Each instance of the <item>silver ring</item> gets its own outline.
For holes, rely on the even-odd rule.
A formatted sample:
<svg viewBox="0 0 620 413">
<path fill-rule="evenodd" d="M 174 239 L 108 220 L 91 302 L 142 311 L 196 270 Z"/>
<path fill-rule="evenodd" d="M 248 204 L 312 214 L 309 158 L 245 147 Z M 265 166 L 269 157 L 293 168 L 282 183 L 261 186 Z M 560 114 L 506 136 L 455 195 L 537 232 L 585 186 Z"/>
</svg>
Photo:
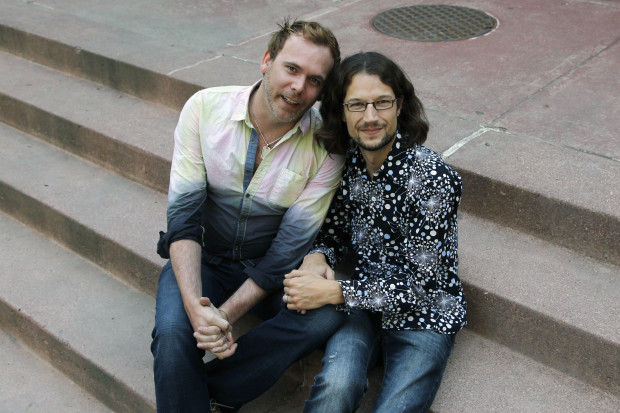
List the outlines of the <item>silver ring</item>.
<svg viewBox="0 0 620 413">
<path fill-rule="evenodd" d="M 289 294 L 285 294 L 285 303 L 288 304 L 288 302 Z"/>
</svg>

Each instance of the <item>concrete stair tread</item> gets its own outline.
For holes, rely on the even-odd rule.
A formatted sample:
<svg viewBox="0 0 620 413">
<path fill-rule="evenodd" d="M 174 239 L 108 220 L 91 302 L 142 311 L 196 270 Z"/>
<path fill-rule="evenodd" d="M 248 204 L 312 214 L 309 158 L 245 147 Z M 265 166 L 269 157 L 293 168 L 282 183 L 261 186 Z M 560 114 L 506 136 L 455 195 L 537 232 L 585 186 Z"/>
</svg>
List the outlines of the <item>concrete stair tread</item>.
<svg viewBox="0 0 620 413">
<path fill-rule="evenodd" d="M 502 182 L 532 194 L 550 196 L 556 202 L 567 203 L 586 210 L 611 216 L 615 222 L 620 221 L 620 213 L 616 207 L 620 200 L 620 192 L 611 190 L 605 183 L 620 173 L 618 163 L 601 156 L 583 156 L 583 152 L 545 141 L 544 137 L 532 136 L 492 127 L 487 128 L 470 121 L 465 129 L 474 134 L 484 131 L 481 135 L 447 158 L 449 163 L 498 182 Z M 182 46 L 171 47 L 160 40 L 97 21 L 61 10 L 47 10 L 29 5 L 6 4 L 1 6 L 6 14 L 6 19 L 24 31 L 51 38 L 115 59 L 144 59 L 133 63 L 150 71 L 167 72 L 171 67 L 162 70 L 157 67 L 165 62 L 177 62 L 177 52 Z M 225 50 L 225 59 L 232 58 L 237 62 L 226 67 L 228 72 L 235 71 L 236 66 L 247 61 L 246 48 L 220 39 L 216 32 L 210 37 L 215 37 L 211 57 L 219 56 L 218 49 Z M 464 139 L 462 129 L 446 138 L 443 133 L 428 143 L 442 151 Z M 451 130 L 443 122 L 464 124 L 461 119 L 430 108 L 434 119 L 433 130 Z M 62 22 L 64 30 L 57 30 L 38 23 L 45 19 Z M 99 40 L 104 32 L 130 41 L 115 41 L 114 37 L 106 42 Z M 196 63 L 202 60 L 197 56 L 178 63 L 177 69 L 191 62 Z M 119 44 L 126 44 L 137 49 L 119 53 Z M 195 81 L 196 88 L 205 87 L 213 83 Z M 259 77 L 257 72 L 249 77 L 243 77 L 248 83 Z M 104 44 L 113 44 L 113 50 L 105 49 Z M 208 69 L 195 79 L 208 76 Z M 234 83 L 244 84 L 239 80 L 230 80 Z M 256 57 L 256 64 L 261 57 L 259 52 Z M 523 171 L 528 171 L 527 177 L 523 178 Z M 170 131 L 162 136 L 172 136 Z M 235 51 L 242 53 L 235 58 Z M 191 53 L 191 47 L 183 52 Z M 245 72 L 253 70 L 248 66 Z M 581 182 L 589 182 L 587 187 Z"/>
<path fill-rule="evenodd" d="M 467 328 L 458 334 L 454 351 L 448 363 L 441 386 L 431 409 L 433 413 L 456 412 L 525 412 L 578 413 L 586 411 L 617 412 L 620 407 L 620 398 L 578 380 L 571 376 L 553 369 L 508 348 L 486 339 Z M 306 380 L 302 385 L 292 389 L 283 382 L 292 376 L 282 378 L 275 388 L 243 408 L 240 412 L 252 412 L 267 411 L 273 413 L 283 413 L 298 412 L 308 396 L 314 375 L 320 371 L 320 354 L 316 353 L 303 360 L 303 370 Z M 371 370 L 369 377 L 370 386 L 357 413 L 371 413 L 381 386 L 383 371 L 380 365 Z M 294 374 L 298 366 L 293 366 L 287 374 Z M 286 393 L 280 392 L 283 388 L 288 389 Z"/>
<path fill-rule="evenodd" d="M 609 182 L 615 182 L 620 174 L 620 163 L 615 160 L 545 141 L 544 137 L 530 136 L 513 132 L 484 127 L 479 130 L 481 135 L 470 141 L 453 154 L 444 158 L 448 163 L 459 170 L 464 179 L 464 193 L 462 210 L 493 220 L 503 225 L 533 234 L 540 238 L 562 245 L 609 263 L 620 265 L 620 208 L 620 193 Z M 450 122 L 451 118 L 447 117 L 443 120 Z"/>
<path fill-rule="evenodd" d="M 157 264 L 163 262 L 156 254 L 155 249 L 159 230 L 166 230 L 166 196 L 159 192 L 149 189 L 46 143 L 4 125 L 0 125 L 0 134 L 3 144 L 0 148 L 0 156 L 2 167 L 2 181 L 13 188 L 93 230 L 101 237 L 110 239 L 120 244 L 126 249 L 134 252 Z"/>
<path fill-rule="evenodd" d="M 537 412 L 556 413 L 593 411 L 600 412 L 617 412 L 620 408 L 620 398 L 582 382 L 471 332 L 467 328 L 457 335 L 454 352 L 449 360 L 442 383 L 432 409 L 435 413 L 450 412 Z"/>
<path fill-rule="evenodd" d="M 159 73 L 167 73 L 215 56 L 207 51 L 192 49 L 184 46 L 143 34 L 113 24 L 113 22 L 97 21 L 75 13 L 19 2 L 3 2 L 0 6 L 0 23 L 5 24 L 15 29 L 31 33 L 48 41 L 63 43 L 74 47 L 76 54 L 84 50 L 104 56 L 112 56 L 116 59 Z M 47 25 L 41 22 L 53 23 L 53 28 Z"/>
<path fill-rule="evenodd" d="M 605 157 L 592 154 L 584 157 L 584 153 L 571 148 L 542 140 L 538 137 L 490 128 L 480 136 L 473 140 L 446 159 L 450 164 L 527 191 L 571 204 L 586 210 L 608 215 L 620 221 L 620 211 L 617 207 L 620 202 L 620 192 L 609 186 L 609 182 L 616 178 L 620 173 L 620 163 Z"/>
<path fill-rule="evenodd" d="M 152 357 L 148 349 L 154 317 L 154 298 L 134 289 L 89 262 L 62 248 L 3 214 L 0 217 L 2 240 L 0 247 L 3 256 L 11 256 L 11 260 L 3 260 L 0 281 L 0 300 L 3 304 L 2 318 L 6 328 L 20 328 L 21 340 L 50 356 L 53 362 L 65 361 L 68 374 L 80 377 L 84 374 L 100 376 L 99 369 L 108 373 L 112 380 L 118 380 L 146 401 L 154 403 L 154 391 L 152 383 Z M 95 366 L 89 373 L 73 366 L 80 365 L 82 358 Z M 102 380 L 100 385 L 105 386 L 106 382 Z M 23 274 L 17 278 L 12 274 Z M 12 335 L 17 336 L 17 332 L 11 331 Z"/>
<path fill-rule="evenodd" d="M 11 255 L 11 261 L 3 260 L 0 279 L 0 328 L 11 330 L 20 340 L 59 364 L 57 368 L 67 375 L 82 378 L 83 371 L 75 371 L 75 365 L 81 366 L 80 360 L 84 359 L 92 363 L 87 374 L 99 377 L 105 375 L 127 387 L 125 397 L 133 397 L 142 402 L 135 411 L 154 411 L 155 398 L 153 385 L 152 356 L 149 350 L 151 330 L 154 322 L 155 301 L 153 297 L 138 291 L 99 268 L 54 243 L 20 223 L 0 212 L 0 232 L 4 235 L 0 244 L 0 252 L 5 256 Z M 300 386 L 302 382 L 299 365 L 290 368 L 276 385 L 260 398 L 245 406 L 246 411 L 268 412 L 283 401 L 301 397 Z M 235 324 L 236 334 L 242 334 L 257 321 L 252 317 L 246 317 Z M 11 380 L 15 369 L 3 369 L 0 373 L 0 382 Z M 0 342 L 4 350 L 5 333 L 0 329 Z M 318 352 L 308 357 L 317 361 L 321 359 Z M 0 410 L 4 411 L 4 396 L 0 396 Z M 37 402 L 36 398 L 29 395 L 23 400 Z M 132 404 L 132 400 L 124 402 L 120 409 Z M 14 278 L 12 274 L 28 275 Z M 10 358 L 3 355 L 0 360 L 5 365 L 4 358 Z M 106 386 L 104 380 L 96 386 Z M 94 408 L 81 411 L 101 411 Z M 19 345 L 11 341 L 11 348 Z"/>
<path fill-rule="evenodd" d="M 431 109 L 433 120 L 441 137 L 434 136 L 429 145 L 441 152 L 463 140 L 463 130 L 478 136 L 454 153 L 446 157 L 447 161 L 465 173 L 466 187 L 473 191 L 463 207 L 466 211 L 516 227 L 611 263 L 620 264 L 620 244 L 616 235 L 620 228 L 620 211 L 616 207 L 620 202 L 620 193 L 609 188 L 606 182 L 612 182 L 620 172 L 620 165 L 611 159 L 593 154 L 584 156 L 583 152 L 547 141 L 542 137 L 526 135 L 499 128 L 487 127 Z M 40 72 L 18 66 L 21 70 L 15 70 L 16 60 L 3 56 L 10 73 L 24 73 L 23 79 L 47 79 L 40 81 L 31 80 L 26 84 L 49 85 L 71 83 L 71 87 L 62 87 L 63 93 L 33 93 L 33 87 L 0 87 L 10 91 L 11 95 L 42 107 L 51 107 L 61 117 L 137 147 L 156 160 L 157 164 L 148 163 L 141 168 L 161 173 L 167 167 L 172 145 L 172 133 L 177 116 L 176 112 L 167 113 L 163 118 L 146 103 L 102 87 L 96 97 L 92 92 L 93 84 L 75 85 L 69 76 L 58 74 L 42 76 Z M 70 19 L 86 24 L 79 16 L 29 7 L 12 5 L 10 17 L 20 21 L 25 30 L 33 30 L 42 14 L 52 19 Z M 150 186 L 163 191 L 166 187 L 165 176 L 159 176 Z M 66 90 L 75 90 L 75 94 L 61 104 L 53 99 L 63 99 Z M 100 49 L 102 56 L 115 60 L 125 58 Z M 225 48 L 229 57 L 234 56 L 235 48 L 228 44 Z M 145 70 L 150 70 L 155 62 L 139 62 Z M 93 99 L 103 97 L 106 103 L 96 104 Z M 150 119 L 137 125 L 131 119 Z M 73 32 L 64 38 L 78 41 Z M 90 117 L 84 115 L 84 108 L 91 107 Z M 488 194 L 498 192 L 502 195 L 487 199 Z M 153 50 L 147 48 L 149 56 L 158 56 Z M 93 44 L 84 43 L 83 48 L 97 47 Z M 17 10 L 24 11 L 26 17 L 19 17 Z M 458 132 L 451 125 L 455 122 L 459 125 Z M 129 103 L 118 104 L 113 101 L 124 100 Z M 533 218 L 537 210 L 542 219 Z M 590 183 L 586 187 L 581 183 L 585 180 Z M 41 35 L 47 30 L 38 28 Z M 50 34 L 60 35 L 52 30 Z M 106 109 L 100 113 L 102 105 Z"/>
<path fill-rule="evenodd" d="M 460 224 L 461 270 L 464 281 L 563 321 L 620 343 L 620 333 L 609 327 L 620 322 L 620 273 L 618 268 L 589 259 L 573 252 L 515 231 L 506 230 L 495 224 L 463 213 Z M 0 126 L 4 143 L 0 149 L 4 182 L 87 226 L 103 236 L 114 240 L 155 262 L 161 262 L 154 250 L 158 230 L 165 228 L 166 199 L 164 195 L 136 184 L 45 143 L 31 138 L 13 129 Z M 583 303 L 578 311 L 574 311 L 574 302 Z M 71 196 L 80 192 L 80 197 Z"/>
<path fill-rule="evenodd" d="M 254 60 L 234 56 L 218 50 L 230 44 L 232 33 L 224 22 L 218 30 L 213 24 L 205 25 L 201 18 L 190 26 L 180 17 L 179 25 L 185 29 L 192 27 L 203 35 L 184 36 L 178 26 L 162 35 L 161 30 L 162 24 L 174 24 L 174 19 L 169 13 L 166 22 L 154 23 L 152 28 L 132 27 L 135 19 L 125 25 L 118 22 L 125 18 L 131 18 L 127 12 L 105 19 L 98 18 L 97 14 L 79 13 L 29 3 L 12 3 L 5 2 L 0 5 L 0 25 L 6 25 L 8 44 L 21 44 L 12 52 L 81 76 L 114 82 L 123 89 L 128 88 L 166 105 L 179 109 L 192 92 L 206 86 L 222 84 L 222 78 L 229 78 L 231 83 L 249 84 L 261 77 L 258 68 L 263 52 L 253 53 Z M 132 79 L 113 79 L 104 71 L 109 68 L 131 74 L 140 73 L 141 79 L 137 82 Z M 248 25 L 242 25 L 244 34 L 235 34 L 237 41 L 243 41 L 247 36 L 254 37 L 256 33 L 246 32 Z M 271 19 L 265 19 L 265 32 L 272 30 Z M 139 82 L 149 83 L 150 88 L 144 91 Z M 25 48 L 21 42 L 26 37 L 33 37 L 26 40 L 30 46 Z M 149 12 L 141 10 L 138 14 L 142 17 Z M 54 54 L 64 56 L 60 60 Z"/>
<path fill-rule="evenodd" d="M 484 332 L 487 320 L 510 320 L 512 304 L 518 303 L 526 332 L 538 328 L 551 330 L 543 333 L 549 343 L 545 348 L 550 354 L 556 351 L 556 341 L 561 344 L 559 352 L 580 354 L 580 341 L 554 336 L 555 329 L 563 327 L 586 336 L 583 340 L 593 337 L 605 344 L 595 351 L 606 360 L 620 353 L 620 335 L 612 326 L 618 325 L 620 280 L 618 268 L 589 259 L 569 250 L 552 245 L 528 235 L 504 229 L 493 223 L 463 213 L 461 220 L 461 276 L 468 289 L 470 304 L 474 304 L 471 325 L 476 331 Z M 0 150 L 4 183 L 90 229 L 99 237 L 111 240 L 150 264 L 149 269 L 138 275 L 147 278 L 140 282 L 146 292 L 153 293 L 158 269 L 163 262 L 154 252 L 157 231 L 165 228 L 165 195 L 141 186 L 13 129 L 0 126 L 4 144 Z M 505 339 L 513 334 L 509 327 L 499 325 L 498 329 Z M 500 301 L 495 307 L 482 304 L 488 299 Z M 532 343 L 527 343 L 522 351 L 533 352 Z M 496 315 L 489 309 L 498 309 L 502 312 Z M 578 312 L 573 306 L 580 302 Z M 517 339 L 513 344 L 519 348 Z"/>
<path fill-rule="evenodd" d="M 602 263 L 564 248 L 468 214 L 462 214 L 459 218 L 459 255 L 461 279 L 470 285 L 528 307 L 533 310 L 614 342 L 620 346 L 620 331 L 613 327 L 620 325 L 620 268 L 610 264 Z"/>
<path fill-rule="evenodd" d="M 0 328 L 0 373 L 0 387 L 2 391 L 0 395 L 0 411 L 8 413 L 16 412 L 35 411 L 43 413 L 50 412 L 57 412 L 76 413 L 91 412 L 95 413 L 112 411 L 79 386 L 64 376 L 46 362 L 33 353 L 13 337 Z"/>
<path fill-rule="evenodd" d="M 150 297 L 137 291 L 4 215 L 0 215 L 0 228 L 4 235 L 0 250 L 13 256 L 12 265 L 5 261 L 3 265 L 8 266 L 0 273 L 8 275 L 0 279 L 0 299 L 29 321 L 29 329 L 44 329 L 74 352 L 79 353 L 128 386 L 141 397 L 153 401 L 151 358 L 148 348 L 153 318 L 154 300 Z M 506 411 L 523 411 L 576 412 L 588 410 L 611 412 L 618 407 L 618 398 L 538 363 L 522 355 L 483 338 L 467 330 L 460 333 L 441 388 L 433 408 L 434 412 L 461 411 L 495 412 L 499 404 Z M 319 353 L 305 359 L 306 383 L 301 385 L 293 379 L 299 366 L 294 366 L 267 394 L 244 407 L 243 411 L 269 412 L 279 413 L 298 411 L 305 398 L 313 376 L 320 369 Z M 371 375 L 372 386 L 360 412 L 369 412 L 376 394 L 382 371 L 375 369 Z M 17 273 L 30 275 L 14 279 L 7 274 Z"/>
<path fill-rule="evenodd" d="M 601 263 L 570 250 L 469 215 L 462 215 L 460 222 L 460 273 L 466 289 L 469 324 L 473 330 L 497 342 L 558 370 L 567 373 L 620 397 L 620 334 L 615 326 L 620 325 L 620 269 L 610 264 Z"/>
<path fill-rule="evenodd" d="M 148 153 L 169 160 L 172 155 L 173 141 L 172 137 L 178 118 L 178 111 L 172 110 L 160 105 L 154 104 L 93 82 L 63 73 L 4 52 L 0 52 L 0 70 L 4 73 L 12 73 L 12 77 L 1 77 L 0 82 L 0 92 L 12 98 L 33 106 L 88 129 L 97 131 L 112 140 L 118 140 Z"/>
</svg>

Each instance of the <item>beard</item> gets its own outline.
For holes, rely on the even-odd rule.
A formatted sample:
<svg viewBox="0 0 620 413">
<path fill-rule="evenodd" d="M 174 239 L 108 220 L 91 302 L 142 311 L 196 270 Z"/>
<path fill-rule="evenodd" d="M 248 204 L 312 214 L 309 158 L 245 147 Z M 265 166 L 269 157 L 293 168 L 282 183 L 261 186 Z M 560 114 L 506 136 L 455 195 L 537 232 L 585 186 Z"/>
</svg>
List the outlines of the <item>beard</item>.
<svg viewBox="0 0 620 413">
<path fill-rule="evenodd" d="M 365 143 L 362 139 L 358 133 L 357 137 L 352 137 L 352 140 L 362 149 L 369 151 L 378 151 L 384 148 L 392 143 L 397 134 L 397 129 L 391 134 L 387 133 L 382 137 L 380 141 L 374 144 Z M 367 127 L 370 125 L 364 125 L 360 126 L 360 130 Z"/>
</svg>

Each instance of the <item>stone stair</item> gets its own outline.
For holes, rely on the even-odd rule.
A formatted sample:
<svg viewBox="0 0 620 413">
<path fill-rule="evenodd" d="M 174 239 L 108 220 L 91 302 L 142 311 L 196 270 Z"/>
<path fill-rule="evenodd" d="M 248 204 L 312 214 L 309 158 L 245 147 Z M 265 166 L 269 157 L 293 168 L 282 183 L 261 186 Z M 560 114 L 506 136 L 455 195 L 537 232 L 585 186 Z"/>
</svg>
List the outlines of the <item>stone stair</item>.
<svg viewBox="0 0 620 413">
<path fill-rule="evenodd" d="M 0 169 L 0 217 L 2 264 L 0 275 L 0 341 L 2 345 L 0 411 L 84 411 L 155 412 L 150 342 L 157 277 L 163 262 L 154 252 L 158 231 L 165 228 L 166 194 L 173 133 L 180 107 L 192 92 L 208 85 L 247 84 L 255 80 L 265 38 L 258 41 L 251 59 L 248 43 L 227 44 L 216 52 L 203 52 L 156 42 L 153 38 L 53 10 L 44 10 L 17 1 L 0 5 Z M 464 176 L 465 193 L 460 221 L 460 271 L 469 304 L 469 326 L 460 334 L 432 411 L 439 412 L 547 412 L 620 411 L 620 214 L 613 193 L 608 203 L 586 202 L 591 197 L 606 196 L 620 175 L 618 163 L 602 158 L 584 157 L 569 148 L 543 144 L 532 150 L 522 135 L 503 128 L 499 117 L 494 125 L 481 132 L 482 138 L 467 144 L 492 161 L 483 163 L 469 152 L 445 152 L 454 142 L 429 139 Z M 291 368 L 272 390 L 244 408 L 243 412 L 298 412 L 321 361 L 319 350 Z M 531 178 L 542 168 L 541 159 L 555 161 L 556 186 Z M 381 370 L 376 368 L 370 377 L 373 385 L 361 410 L 369 413 L 380 382 Z M 452 115 L 429 108 L 432 125 L 453 124 Z M 512 171 L 505 157 L 522 154 L 518 171 Z M 247 316 L 234 329 L 244 331 L 256 321 Z M 463 131 L 447 131 L 439 125 L 436 134 L 458 137 Z"/>
</svg>

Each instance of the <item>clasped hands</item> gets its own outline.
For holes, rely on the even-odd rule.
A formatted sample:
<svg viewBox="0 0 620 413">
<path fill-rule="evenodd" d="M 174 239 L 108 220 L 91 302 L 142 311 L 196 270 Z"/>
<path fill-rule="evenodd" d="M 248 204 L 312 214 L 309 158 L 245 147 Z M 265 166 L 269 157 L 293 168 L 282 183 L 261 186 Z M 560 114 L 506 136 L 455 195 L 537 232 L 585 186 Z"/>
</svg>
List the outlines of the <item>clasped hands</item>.
<svg viewBox="0 0 620 413">
<path fill-rule="evenodd" d="M 338 285 L 336 291 L 329 287 L 334 287 L 335 273 L 326 262 L 322 254 L 310 254 L 304 258 L 304 261 L 299 269 L 285 275 L 283 300 L 286 304 L 289 310 L 296 310 L 304 315 L 308 310 L 319 308 L 327 304 L 333 303 L 334 295 L 341 291 Z"/>
<path fill-rule="evenodd" d="M 232 334 L 232 326 L 229 322 L 226 314 L 213 305 L 207 297 L 202 297 L 199 301 L 201 307 L 197 309 L 198 315 L 190 318 L 195 330 L 193 335 L 197 341 L 197 347 L 201 349 L 209 351 L 219 359 L 223 359 L 231 356 L 236 352 L 237 345 L 234 341 Z"/>
<path fill-rule="evenodd" d="M 335 273 L 326 262 L 323 254 L 310 254 L 305 257 L 303 262 L 299 269 L 285 275 L 283 300 L 287 303 L 287 309 L 296 310 L 304 314 L 307 310 L 321 307 L 326 304 L 341 302 L 342 296 L 339 284 L 335 281 Z M 231 356 L 235 353 L 237 346 L 232 335 L 232 327 L 225 312 L 214 306 L 207 297 L 202 297 L 199 301 L 200 305 L 195 307 L 190 316 L 191 322 L 195 329 L 194 336 L 197 341 L 198 348 L 209 351 L 219 359 L 223 359 Z"/>
</svg>

